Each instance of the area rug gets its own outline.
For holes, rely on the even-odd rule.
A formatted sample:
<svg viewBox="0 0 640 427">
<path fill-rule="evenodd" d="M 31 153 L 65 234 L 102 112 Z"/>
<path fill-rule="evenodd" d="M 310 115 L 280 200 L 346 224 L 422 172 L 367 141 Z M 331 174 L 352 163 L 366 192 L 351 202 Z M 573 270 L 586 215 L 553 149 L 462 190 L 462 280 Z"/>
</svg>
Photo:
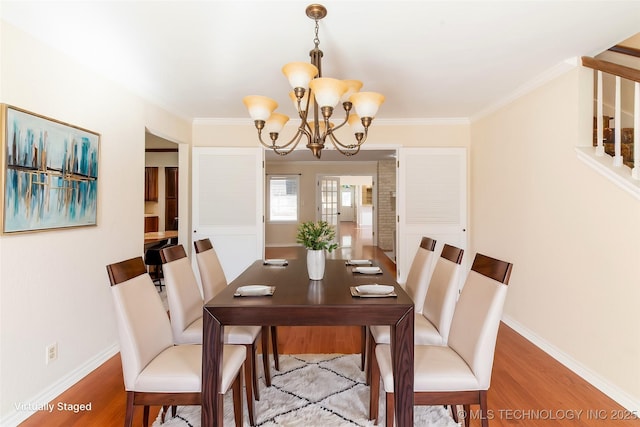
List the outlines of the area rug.
<svg viewBox="0 0 640 427">
<path fill-rule="evenodd" d="M 272 387 L 266 387 L 260 379 L 260 401 L 256 401 L 256 425 L 267 427 L 283 426 L 288 427 L 304 426 L 311 427 L 374 426 L 373 422 L 368 420 L 369 398 L 369 387 L 365 385 L 365 374 L 360 369 L 360 355 L 322 354 L 318 355 L 280 355 L 280 372 L 272 368 Z M 415 406 L 414 426 L 459 427 L 442 406 Z M 167 417 L 164 424 L 160 424 L 160 415 L 152 427 L 200 427 L 201 414 L 199 405 L 179 407 L 174 418 Z M 231 391 L 225 396 L 224 411 L 224 426 L 234 426 L 233 407 Z M 385 407 L 382 403 L 383 393 L 381 393 L 379 422 L 384 425 Z M 249 426 L 247 410 L 245 402 L 243 420 L 245 426 Z"/>
</svg>

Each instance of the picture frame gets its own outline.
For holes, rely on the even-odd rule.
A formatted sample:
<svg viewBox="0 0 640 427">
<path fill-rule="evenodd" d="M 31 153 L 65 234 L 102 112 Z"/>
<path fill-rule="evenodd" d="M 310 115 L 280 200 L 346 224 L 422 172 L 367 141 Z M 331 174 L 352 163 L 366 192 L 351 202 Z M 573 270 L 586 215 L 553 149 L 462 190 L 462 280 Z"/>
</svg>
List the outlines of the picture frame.
<svg viewBox="0 0 640 427">
<path fill-rule="evenodd" d="M 2 159 L 0 185 L 2 196 L 2 234 L 30 232 L 97 225 L 100 134 L 6 104 L 1 104 Z"/>
</svg>

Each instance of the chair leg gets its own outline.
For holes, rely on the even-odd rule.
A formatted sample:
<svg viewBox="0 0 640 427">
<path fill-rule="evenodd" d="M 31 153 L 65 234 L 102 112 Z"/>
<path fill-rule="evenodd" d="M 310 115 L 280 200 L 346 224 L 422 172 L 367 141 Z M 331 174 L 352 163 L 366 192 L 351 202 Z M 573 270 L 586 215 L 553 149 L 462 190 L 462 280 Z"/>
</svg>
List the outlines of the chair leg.
<svg viewBox="0 0 640 427">
<path fill-rule="evenodd" d="M 251 374 L 251 378 L 253 385 L 253 393 L 256 400 L 260 401 L 260 396 L 258 379 L 257 360 L 257 347 L 254 340 L 254 344 L 252 345 L 251 364 L 252 370 Z"/>
<path fill-rule="evenodd" d="M 161 277 L 162 268 L 161 265 L 155 265 L 154 268 L 153 281 L 155 285 L 159 288 L 159 292 L 162 292 L 162 288 L 163 286 L 162 282 Z"/>
<path fill-rule="evenodd" d="M 470 405 L 466 404 L 467 405 L 463 405 L 465 426 L 469 426 L 470 424 Z M 487 427 L 485 426 L 483 425 L 483 427 Z"/>
<path fill-rule="evenodd" d="M 379 403 L 380 381 L 380 373 L 379 368 L 375 359 L 375 354 L 372 359 L 370 356 L 368 360 L 369 366 L 368 372 L 371 372 L 370 389 L 370 398 L 369 419 L 373 421 L 376 425 L 379 414 Z"/>
<path fill-rule="evenodd" d="M 221 426 L 223 425 L 224 419 L 224 395 L 221 393 L 219 393 L 216 399 L 216 413 L 215 415 L 217 420 L 217 424 Z M 234 406 L 234 410 L 235 412 L 235 408 Z"/>
<path fill-rule="evenodd" d="M 365 372 L 366 360 L 367 341 L 368 335 L 368 327 L 366 326 L 362 326 L 361 335 L 361 370 Z"/>
<path fill-rule="evenodd" d="M 459 423 L 457 409 L 457 405 L 450 405 L 447 407 L 449 407 L 451 411 L 451 415 L 454 421 L 454 422 Z"/>
<path fill-rule="evenodd" d="M 251 344 L 245 346 L 247 350 L 247 354 L 244 363 L 244 387 L 246 391 L 247 395 L 247 406 L 249 414 L 249 422 L 254 426 L 254 420 L 255 404 L 254 393 L 253 384 L 254 386 L 253 376 L 255 373 L 254 367 L 255 369 L 255 358 L 252 356 L 255 356 L 255 347 Z"/>
<path fill-rule="evenodd" d="M 392 393 L 386 393 L 386 427 L 394 427 L 395 407 L 394 394 Z"/>
<path fill-rule="evenodd" d="M 264 380 L 267 387 L 271 387 L 271 376 L 269 358 L 269 353 L 268 349 L 269 345 L 269 326 L 263 326 L 261 335 L 262 355 L 264 376 Z M 275 354 L 274 357 L 275 360 Z"/>
<path fill-rule="evenodd" d="M 369 331 L 368 337 L 366 341 L 367 345 L 366 354 L 367 352 L 366 358 L 369 360 L 367 368 L 366 375 L 365 384 L 370 385 L 372 380 L 371 376 L 371 372 L 373 363 L 374 356 L 373 355 L 376 344 L 370 329 L 368 329 Z"/>
<path fill-rule="evenodd" d="M 487 427 L 489 426 L 488 415 L 488 407 L 487 394 L 487 390 L 481 390 L 479 393 L 480 406 L 481 416 L 481 421 L 482 427 Z"/>
<path fill-rule="evenodd" d="M 148 427 L 149 423 L 149 407 L 148 405 L 144 405 L 143 412 L 143 425 L 144 427 Z"/>
<path fill-rule="evenodd" d="M 278 371 L 280 370 L 279 365 L 279 355 L 277 341 L 277 330 L 276 326 L 271 326 L 271 330 L 272 350 L 272 354 L 273 354 L 275 370 Z"/>
<path fill-rule="evenodd" d="M 242 393 L 242 370 L 240 370 L 236 376 L 232 385 L 233 400 L 234 410 L 234 415 L 235 423 L 236 427 L 242 427 L 243 423 L 243 416 Z M 252 427 L 254 424 L 251 418 L 252 414 L 250 414 L 250 420 Z"/>
<path fill-rule="evenodd" d="M 132 391 L 127 391 L 126 412 L 125 417 L 125 421 L 124 426 L 127 427 L 132 427 L 133 418 L 134 412 L 134 392 Z"/>
</svg>

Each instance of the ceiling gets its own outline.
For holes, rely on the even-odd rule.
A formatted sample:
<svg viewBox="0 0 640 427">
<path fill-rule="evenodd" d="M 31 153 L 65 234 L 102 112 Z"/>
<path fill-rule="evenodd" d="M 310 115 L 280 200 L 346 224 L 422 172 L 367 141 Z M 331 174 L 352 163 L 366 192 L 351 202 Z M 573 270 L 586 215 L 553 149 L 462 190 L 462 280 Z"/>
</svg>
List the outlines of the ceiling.
<svg viewBox="0 0 640 427">
<path fill-rule="evenodd" d="M 545 75 L 569 65 L 567 60 L 585 55 L 593 56 L 640 31 L 640 1 L 375 1 L 342 1 L 323 1 L 329 13 L 319 24 L 320 48 L 324 51 L 323 76 L 345 79 L 358 79 L 364 82 L 363 90 L 380 92 L 387 95 L 376 120 L 472 119 L 499 105 Z M 0 9 L 3 20 L 65 52 L 87 66 L 119 82 L 139 94 L 188 119 L 213 118 L 251 122 L 242 102 L 243 96 L 253 94 L 270 96 L 279 102 L 283 113 L 294 117 L 293 107 L 287 96 L 290 89 L 280 69 L 287 62 L 308 60 L 308 52 L 313 48 L 314 22 L 305 16 L 305 8 L 312 1 L 55 1 L 1 0 Z"/>
</svg>

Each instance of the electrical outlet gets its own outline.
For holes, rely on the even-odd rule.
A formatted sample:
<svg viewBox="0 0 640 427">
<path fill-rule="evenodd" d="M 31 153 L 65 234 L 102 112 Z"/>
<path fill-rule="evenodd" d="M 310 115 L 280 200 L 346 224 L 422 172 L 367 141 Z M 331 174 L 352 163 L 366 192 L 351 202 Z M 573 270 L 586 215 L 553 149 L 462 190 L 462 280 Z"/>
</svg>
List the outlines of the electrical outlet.
<svg viewBox="0 0 640 427">
<path fill-rule="evenodd" d="M 47 365 L 51 362 L 56 360 L 58 356 L 58 348 L 57 343 L 49 344 L 46 348 L 46 363 Z"/>
</svg>

